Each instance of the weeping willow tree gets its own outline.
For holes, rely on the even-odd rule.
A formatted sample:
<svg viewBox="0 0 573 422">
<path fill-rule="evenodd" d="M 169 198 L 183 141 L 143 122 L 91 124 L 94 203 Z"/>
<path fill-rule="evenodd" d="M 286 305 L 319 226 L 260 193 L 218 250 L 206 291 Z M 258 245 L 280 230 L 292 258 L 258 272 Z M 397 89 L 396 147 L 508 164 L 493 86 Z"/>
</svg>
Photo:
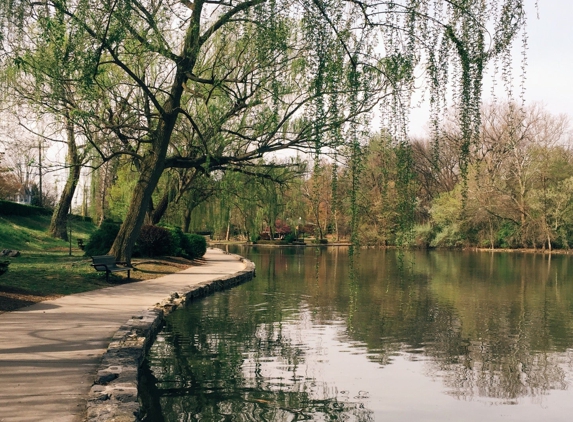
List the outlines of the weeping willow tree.
<svg viewBox="0 0 573 422">
<path fill-rule="evenodd" d="M 150 0 L 48 0 L 37 2 L 13 0 L 2 2 L 4 33 L 23 48 L 34 48 L 29 39 L 43 34 L 27 32 L 28 26 L 47 16 L 63 15 L 69 30 L 86 38 L 82 52 L 90 75 L 95 107 L 84 114 L 105 137 L 107 144 L 96 148 L 103 162 L 122 153 L 136 161 L 139 174 L 127 214 L 110 253 L 127 263 L 160 177 L 169 168 L 190 168 L 208 174 L 216 170 L 233 170 L 257 175 L 259 158 L 287 149 L 318 155 L 350 150 L 354 179 L 354 193 L 360 177 L 361 145 L 365 132 L 365 119 L 377 104 L 382 104 L 382 125 L 400 141 L 406 142 L 407 111 L 419 69 L 425 75 L 434 117 L 438 121 L 451 89 L 468 149 L 479 126 L 479 105 L 484 68 L 489 61 L 509 56 L 509 49 L 524 23 L 523 0 L 458 1 L 428 0 L 382 2 L 370 0 L 245 0 L 241 1 L 169 0 L 160 3 Z M 193 135 L 184 137 L 185 147 L 175 144 L 173 135 L 183 126 Z"/>
<path fill-rule="evenodd" d="M 489 65 L 495 79 L 500 70 L 507 97 L 513 98 L 513 90 L 511 48 L 521 36 L 523 60 L 521 64 L 522 83 L 525 75 L 526 50 L 527 46 L 526 17 L 523 0 L 503 0 L 481 1 L 462 0 L 452 1 L 432 0 L 412 1 L 385 2 L 385 13 L 377 14 L 378 8 L 361 2 L 364 12 L 364 19 L 369 24 L 380 28 L 381 47 L 384 51 L 379 70 L 385 74 L 394 88 L 382 101 L 382 128 L 391 134 L 397 146 L 398 163 L 399 228 L 402 238 L 414 224 L 415 195 L 412 188 L 413 176 L 412 149 L 407 135 L 408 111 L 416 85 L 422 85 L 430 106 L 430 120 L 432 132 L 435 171 L 439 173 L 441 122 L 448 108 L 454 109 L 459 123 L 460 145 L 459 167 L 464 186 L 467 186 L 467 175 L 471 149 L 477 142 L 481 123 L 480 108 L 484 75 Z"/>
</svg>

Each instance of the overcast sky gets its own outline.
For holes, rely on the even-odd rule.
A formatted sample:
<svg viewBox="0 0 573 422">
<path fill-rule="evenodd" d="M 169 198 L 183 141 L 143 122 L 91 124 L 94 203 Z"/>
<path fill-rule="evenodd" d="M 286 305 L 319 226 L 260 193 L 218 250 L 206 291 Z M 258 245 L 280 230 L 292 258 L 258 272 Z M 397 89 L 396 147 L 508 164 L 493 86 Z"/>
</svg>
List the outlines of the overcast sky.
<svg viewBox="0 0 573 422">
<path fill-rule="evenodd" d="M 534 14 L 533 1 L 529 1 L 529 29 L 528 74 L 526 86 L 526 101 L 543 101 L 548 109 L 554 113 L 560 113 L 573 114 L 573 27 L 571 20 L 573 13 L 573 2 L 556 0 L 539 0 L 539 20 Z"/>
<path fill-rule="evenodd" d="M 555 114 L 569 114 L 573 119 L 573 25 L 571 21 L 573 14 L 573 1 L 567 0 L 539 0 L 539 19 L 535 6 L 535 0 L 526 0 L 526 4 L 528 16 L 528 45 L 527 58 L 528 58 L 525 101 L 530 104 L 535 102 L 545 104 L 547 110 Z M 426 133 L 427 117 L 427 110 L 413 110 L 410 127 L 412 136 L 422 136 Z M 515 85 L 515 95 L 519 92 L 520 61 L 521 41 L 517 41 L 514 67 Z M 483 100 L 487 101 L 490 96 L 491 77 L 486 76 Z M 498 92 L 498 98 L 501 99 L 502 92 Z"/>
</svg>

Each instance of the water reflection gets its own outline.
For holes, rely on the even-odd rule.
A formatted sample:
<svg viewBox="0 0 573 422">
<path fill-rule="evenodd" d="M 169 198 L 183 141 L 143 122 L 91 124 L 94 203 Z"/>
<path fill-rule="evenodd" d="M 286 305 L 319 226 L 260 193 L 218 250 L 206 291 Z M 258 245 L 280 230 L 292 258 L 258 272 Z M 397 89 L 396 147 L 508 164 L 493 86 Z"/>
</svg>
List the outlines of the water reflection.
<svg viewBox="0 0 573 422">
<path fill-rule="evenodd" d="M 572 261 L 566 256 L 547 257 L 538 255 L 444 252 L 416 252 L 398 256 L 394 251 L 364 250 L 354 256 L 354 265 L 350 265 L 347 250 L 340 248 L 304 249 L 253 249 L 232 251 L 250 257 L 257 264 L 257 278 L 252 282 L 194 303 L 191 307 L 173 314 L 153 347 L 148 362 L 150 370 L 142 381 L 142 398 L 149 410 L 148 420 L 249 421 L 347 420 L 352 421 L 395 420 L 458 420 L 461 411 L 465 420 L 493 420 L 502 417 L 481 404 L 518 404 L 507 409 L 521 420 L 537 420 L 541 408 L 544 420 L 562 420 L 573 399 L 567 388 L 572 382 L 573 284 L 566 279 Z"/>
</svg>

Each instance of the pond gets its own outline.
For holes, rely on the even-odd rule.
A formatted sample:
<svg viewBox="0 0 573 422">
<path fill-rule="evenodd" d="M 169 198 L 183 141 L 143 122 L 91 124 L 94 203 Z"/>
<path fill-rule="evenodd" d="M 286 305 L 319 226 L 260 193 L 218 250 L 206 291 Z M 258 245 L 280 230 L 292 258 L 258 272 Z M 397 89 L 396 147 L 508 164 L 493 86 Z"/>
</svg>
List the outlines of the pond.
<svg viewBox="0 0 573 422">
<path fill-rule="evenodd" d="M 248 257 L 258 266 L 255 280 L 200 300 L 171 314 L 151 349 L 140 384 L 140 394 L 149 421 L 485 421 L 566 421 L 573 415 L 573 258 L 559 255 L 476 252 L 404 252 L 364 249 L 350 261 L 347 247 L 291 248 L 236 247 L 232 252 Z"/>
</svg>

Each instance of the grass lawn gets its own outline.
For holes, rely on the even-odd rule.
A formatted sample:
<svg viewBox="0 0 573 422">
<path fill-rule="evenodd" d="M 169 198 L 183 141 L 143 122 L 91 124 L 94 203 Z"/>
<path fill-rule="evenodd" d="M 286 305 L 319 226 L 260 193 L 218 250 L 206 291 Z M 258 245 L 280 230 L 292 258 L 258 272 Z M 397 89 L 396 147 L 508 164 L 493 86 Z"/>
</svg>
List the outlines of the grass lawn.
<svg viewBox="0 0 573 422">
<path fill-rule="evenodd" d="M 20 256 L 12 258 L 0 257 L 0 261 L 10 261 L 8 271 L 0 276 L 0 313 L 16 309 L 45 300 L 61 296 L 93 290 L 128 282 L 126 272 L 111 274 L 107 283 L 104 272 L 96 272 L 91 266 L 91 258 L 86 256 L 77 246 L 77 238 L 82 238 L 86 242 L 90 235 L 96 228 L 92 223 L 78 220 L 72 222 L 72 255 L 70 255 L 69 242 L 51 238 L 47 233 L 50 217 L 46 216 L 23 217 L 9 216 L 0 216 L 0 250 L 8 249 L 20 251 Z M 131 273 L 131 282 L 154 278 L 181 270 L 192 265 L 192 262 L 179 258 L 165 258 L 163 259 L 145 259 L 133 260 L 134 269 Z"/>
</svg>

